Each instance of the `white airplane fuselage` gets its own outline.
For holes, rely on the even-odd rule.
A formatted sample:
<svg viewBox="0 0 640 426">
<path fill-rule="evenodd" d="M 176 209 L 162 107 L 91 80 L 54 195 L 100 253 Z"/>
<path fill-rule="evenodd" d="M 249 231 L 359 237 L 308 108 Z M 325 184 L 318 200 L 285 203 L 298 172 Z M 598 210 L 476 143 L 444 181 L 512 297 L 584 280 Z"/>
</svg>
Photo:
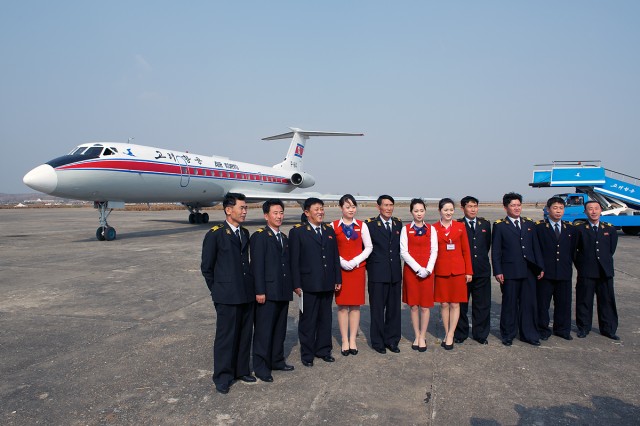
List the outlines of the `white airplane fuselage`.
<svg viewBox="0 0 640 426">
<path fill-rule="evenodd" d="M 91 201 L 156 202 L 180 202 L 205 205 L 222 199 L 226 192 L 252 192 L 288 193 L 297 187 L 290 182 L 293 171 L 230 160 L 223 157 L 209 156 L 131 144 L 105 142 L 84 144 L 77 148 L 104 148 L 96 158 L 80 155 L 72 155 L 61 157 L 37 168 L 25 176 L 25 183 L 36 190 L 59 197 Z"/>
</svg>

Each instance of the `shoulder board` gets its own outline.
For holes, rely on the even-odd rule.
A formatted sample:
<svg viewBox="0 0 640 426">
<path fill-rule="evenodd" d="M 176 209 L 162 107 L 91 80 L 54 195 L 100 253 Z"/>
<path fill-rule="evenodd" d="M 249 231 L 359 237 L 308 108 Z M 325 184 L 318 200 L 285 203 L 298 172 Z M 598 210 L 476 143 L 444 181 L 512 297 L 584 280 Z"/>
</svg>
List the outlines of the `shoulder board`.
<svg viewBox="0 0 640 426">
<path fill-rule="evenodd" d="M 529 221 L 533 222 L 534 221 L 530 218 L 526 217 L 521 217 L 521 219 L 523 219 L 525 221 Z"/>
<path fill-rule="evenodd" d="M 377 219 L 377 217 L 372 217 L 365 220 L 366 223 L 375 222 Z"/>
<path fill-rule="evenodd" d="M 543 218 L 542 220 L 538 220 L 536 223 L 535 221 L 536 225 L 544 224 L 546 222 Z"/>
<path fill-rule="evenodd" d="M 211 228 L 211 232 L 215 232 L 220 229 L 223 228 L 223 225 L 216 225 Z"/>
<path fill-rule="evenodd" d="M 476 217 L 476 220 L 479 221 L 485 221 L 487 220 L 483 217 Z"/>
<path fill-rule="evenodd" d="M 495 224 L 498 224 L 504 222 L 504 219 L 499 219 L 495 221 Z"/>
<path fill-rule="evenodd" d="M 569 221 L 562 220 L 561 222 L 565 225 L 571 225 L 573 224 Z"/>
<path fill-rule="evenodd" d="M 392 221 L 396 221 L 401 222 L 401 221 L 400 219 L 396 217 L 392 217 L 392 219 L 391 217 Z"/>
<path fill-rule="evenodd" d="M 260 233 L 264 231 L 266 229 L 264 228 L 259 228 L 259 229 L 255 231 L 258 233 Z"/>
<path fill-rule="evenodd" d="M 457 219 L 457 222 L 463 223 L 465 220 L 464 218 L 461 218 Z"/>
<path fill-rule="evenodd" d="M 600 222 L 603 223 L 605 227 L 612 227 L 614 226 L 607 222 Z"/>
<path fill-rule="evenodd" d="M 303 226 L 303 223 L 299 223 L 295 225 L 294 224 L 293 228 L 299 228 Z"/>
</svg>

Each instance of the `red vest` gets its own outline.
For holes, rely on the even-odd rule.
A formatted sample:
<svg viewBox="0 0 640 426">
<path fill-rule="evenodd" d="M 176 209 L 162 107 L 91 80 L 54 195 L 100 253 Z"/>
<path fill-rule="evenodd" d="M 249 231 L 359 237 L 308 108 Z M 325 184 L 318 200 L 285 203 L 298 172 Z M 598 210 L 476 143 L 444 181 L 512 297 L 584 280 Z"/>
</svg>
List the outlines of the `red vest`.
<svg viewBox="0 0 640 426">
<path fill-rule="evenodd" d="M 344 233 L 342 228 L 339 224 L 341 220 L 337 220 L 332 223 L 336 236 L 339 254 L 344 259 L 348 261 L 354 258 L 363 251 L 362 230 L 362 221 L 355 219 L 354 222 L 355 223 L 354 230 L 357 234 L 358 238 L 354 240 L 347 239 L 346 235 Z M 366 265 L 366 261 L 360 264 L 361 267 Z"/>
</svg>

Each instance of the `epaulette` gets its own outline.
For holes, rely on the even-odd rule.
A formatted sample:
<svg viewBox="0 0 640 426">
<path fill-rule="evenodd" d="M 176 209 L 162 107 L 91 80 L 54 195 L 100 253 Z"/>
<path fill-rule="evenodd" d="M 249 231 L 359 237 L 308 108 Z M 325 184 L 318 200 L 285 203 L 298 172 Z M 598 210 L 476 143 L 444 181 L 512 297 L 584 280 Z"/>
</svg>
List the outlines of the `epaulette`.
<svg viewBox="0 0 640 426">
<path fill-rule="evenodd" d="M 565 225 L 572 225 L 572 222 L 563 220 L 561 222 Z"/>
<path fill-rule="evenodd" d="M 538 221 L 537 220 L 536 225 L 537 225 L 545 223 L 545 220 L 543 219 Z"/>
<path fill-rule="evenodd" d="M 211 232 L 215 232 L 220 229 L 223 228 L 223 225 L 219 224 L 220 225 L 216 225 L 211 228 Z"/>
<path fill-rule="evenodd" d="M 298 228 L 304 226 L 304 225 L 303 223 L 299 223 L 295 225 L 294 224 L 293 228 Z"/>
<path fill-rule="evenodd" d="M 259 229 L 255 231 L 258 233 L 260 233 L 264 231 L 266 229 L 264 228 L 259 228 Z"/>
<path fill-rule="evenodd" d="M 366 219 L 366 223 L 368 223 L 373 222 L 377 220 L 377 216 L 376 216 Z"/>
<path fill-rule="evenodd" d="M 461 218 L 457 219 L 457 222 L 463 223 L 465 220 L 464 218 Z"/>
<path fill-rule="evenodd" d="M 526 217 L 522 217 L 520 218 L 526 221 L 530 221 L 532 222 L 534 221 L 530 218 Z"/>
<path fill-rule="evenodd" d="M 479 221 L 485 221 L 487 220 L 483 217 L 476 217 L 476 220 Z"/>
<path fill-rule="evenodd" d="M 613 225 L 609 224 L 611 223 L 605 222 L 600 222 L 606 227 L 613 227 Z"/>
<path fill-rule="evenodd" d="M 401 221 L 400 219 L 396 217 L 392 217 L 391 219 L 392 221 L 396 221 L 401 222 Z"/>
<path fill-rule="evenodd" d="M 501 223 L 505 221 L 504 219 L 499 219 L 497 220 L 496 220 L 495 224 L 497 224 Z"/>
</svg>

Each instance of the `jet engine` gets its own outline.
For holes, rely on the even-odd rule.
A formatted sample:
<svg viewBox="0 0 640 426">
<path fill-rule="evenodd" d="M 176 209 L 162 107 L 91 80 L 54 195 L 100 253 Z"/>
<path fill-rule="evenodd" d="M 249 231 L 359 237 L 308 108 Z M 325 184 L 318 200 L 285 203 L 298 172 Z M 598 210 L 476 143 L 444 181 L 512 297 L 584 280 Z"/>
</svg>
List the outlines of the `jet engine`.
<svg viewBox="0 0 640 426">
<path fill-rule="evenodd" d="M 316 183 L 314 177 L 309 174 L 302 172 L 300 173 L 296 172 L 291 176 L 290 180 L 292 184 L 301 188 L 307 188 L 312 186 Z"/>
</svg>

